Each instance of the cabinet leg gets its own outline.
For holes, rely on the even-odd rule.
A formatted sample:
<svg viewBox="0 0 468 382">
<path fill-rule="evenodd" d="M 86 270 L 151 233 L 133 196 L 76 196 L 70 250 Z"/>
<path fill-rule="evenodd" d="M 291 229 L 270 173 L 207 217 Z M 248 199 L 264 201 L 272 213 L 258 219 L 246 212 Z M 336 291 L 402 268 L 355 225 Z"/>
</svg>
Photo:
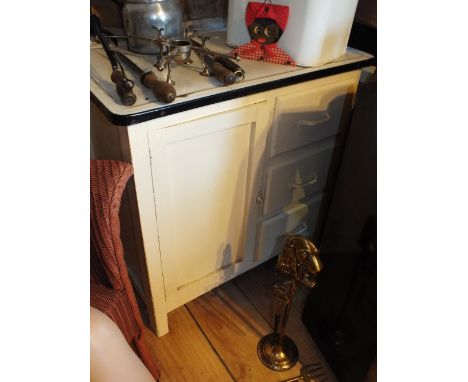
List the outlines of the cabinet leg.
<svg viewBox="0 0 468 382">
<path fill-rule="evenodd" d="M 155 326 L 156 336 L 161 337 L 169 332 L 168 321 L 168 317 L 167 312 L 163 311 L 165 312 L 155 312 L 154 316 L 155 322 Z"/>
</svg>

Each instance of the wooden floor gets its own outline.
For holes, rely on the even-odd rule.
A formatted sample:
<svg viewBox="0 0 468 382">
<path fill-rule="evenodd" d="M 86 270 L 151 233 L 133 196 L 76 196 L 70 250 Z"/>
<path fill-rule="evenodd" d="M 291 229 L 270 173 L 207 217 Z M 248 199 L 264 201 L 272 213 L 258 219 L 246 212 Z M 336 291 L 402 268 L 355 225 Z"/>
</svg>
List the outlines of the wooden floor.
<svg viewBox="0 0 468 382">
<path fill-rule="evenodd" d="M 300 362 L 292 369 L 284 372 L 275 372 L 265 367 L 258 359 L 256 349 L 259 339 L 272 331 L 273 312 L 272 307 L 272 284 L 280 277 L 274 270 L 274 266 L 271 262 L 262 265 L 211 291 L 181 307 L 169 313 L 169 334 L 159 338 L 148 330 L 145 337 L 162 372 L 161 382 L 193 381 L 208 382 L 237 381 L 270 382 L 279 382 L 299 375 L 301 366 L 319 362 L 323 367 L 323 374 L 318 381 L 335 382 L 336 378 L 303 324 L 300 317 L 307 289 L 300 289 L 294 298 L 287 329 L 287 335 L 293 339 L 298 346 Z"/>
</svg>

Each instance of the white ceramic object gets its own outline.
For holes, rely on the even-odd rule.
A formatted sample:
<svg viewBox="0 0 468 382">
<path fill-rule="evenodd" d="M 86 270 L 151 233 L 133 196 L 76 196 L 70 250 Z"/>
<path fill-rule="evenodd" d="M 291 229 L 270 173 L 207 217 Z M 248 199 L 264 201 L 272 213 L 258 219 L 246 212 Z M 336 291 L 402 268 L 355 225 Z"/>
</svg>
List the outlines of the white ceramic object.
<svg viewBox="0 0 468 382">
<path fill-rule="evenodd" d="M 236 46 L 244 44 L 250 41 L 250 37 L 245 21 L 245 13 L 247 5 L 250 0 L 229 0 L 228 10 L 227 29 L 227 43 L 230 45 Z"/>
<path fill-rule="evenodd" d="M 272 4 L 287 5 L 291 8 L 287 27 L 277 44 L 292 57 L 298 65 L 309 66 L 321 65 L 334 60 L 345 54 L 358 0 L 274 0 Z M 229 0 L 227 33 L 229 45 L 240 45 L 250 41 L 245 21 L 245 11 L 249 1 L 243 0 Z"/>
</svg>

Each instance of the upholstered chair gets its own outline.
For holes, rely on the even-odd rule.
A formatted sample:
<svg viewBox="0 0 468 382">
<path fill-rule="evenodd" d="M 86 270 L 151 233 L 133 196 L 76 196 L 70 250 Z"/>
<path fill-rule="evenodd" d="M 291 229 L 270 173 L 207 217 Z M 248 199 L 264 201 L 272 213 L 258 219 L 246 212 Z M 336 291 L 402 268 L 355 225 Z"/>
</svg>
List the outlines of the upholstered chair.
<svg viewBox="0 0 468 382">
<path fill-rule="evenodd" d="M 90 305 L 103 312 L 116 323 L 126 340 L 140 358 L 156 380 L 160 378 L 160 371 L 142 337 L 144 326 L 135 295 L 128 273 L 124 257 L 124 250 L 120 236 L 120 226 L 119 213 L 122 195 L 128 180 L 133 174 L 132 164 L 111 160 L 91 160 L 90 194 L 91 246 L 90 276 L 91 292 Z"/>
</svg>

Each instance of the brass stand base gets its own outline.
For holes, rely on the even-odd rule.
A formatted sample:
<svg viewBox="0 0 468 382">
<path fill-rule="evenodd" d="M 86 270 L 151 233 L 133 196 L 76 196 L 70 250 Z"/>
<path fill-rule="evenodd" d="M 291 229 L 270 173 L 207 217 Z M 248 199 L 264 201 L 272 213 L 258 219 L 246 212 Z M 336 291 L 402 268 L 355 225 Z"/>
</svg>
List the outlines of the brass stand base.
<svg viewBox="0 0 468 382">
<path fill-rule="evenodd" d="M 280 340 L 280 335 L 277 333 L 270 333 L 262 338 L 257 345 L 257 354 L 262 363 L 267 367 L 273 370 L 280 371 L 287 370 L 295 366 L 298 360 L 298 350 L 296 345 L 290 338 L 285 335 L 282 342 Z"/>
</svg>

